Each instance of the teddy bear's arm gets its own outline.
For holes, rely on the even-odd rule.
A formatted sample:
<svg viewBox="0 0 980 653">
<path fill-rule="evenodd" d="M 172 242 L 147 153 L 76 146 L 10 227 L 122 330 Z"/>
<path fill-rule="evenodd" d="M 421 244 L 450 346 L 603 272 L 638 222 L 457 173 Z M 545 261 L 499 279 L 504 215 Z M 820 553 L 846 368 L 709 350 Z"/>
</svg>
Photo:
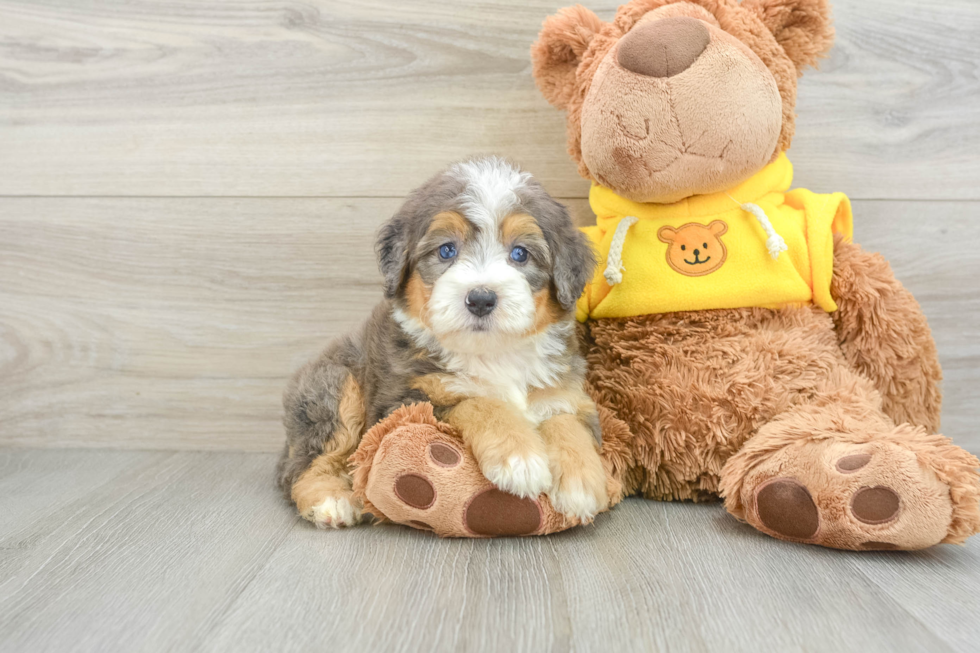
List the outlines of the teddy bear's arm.
<svg viewBox="0 0 980 653">
<path fill-rule="evenodd" d="M 925 427 L 931 434 L 939 430 L 941 402 L 939 384 L 942 375 L 935 344 L 925 317 L 917 301 L 894 276 L 889 264 L 881 255 L 867 252 L 838 235 L 834 245 L 834 270 L 831 293 L 839 308 L 832 314 L 841 347 L 846 358 L 853 368 L 872 380 L 882 396 L 884 412 L 898 424 L 906 422 Z"/>
</svg>

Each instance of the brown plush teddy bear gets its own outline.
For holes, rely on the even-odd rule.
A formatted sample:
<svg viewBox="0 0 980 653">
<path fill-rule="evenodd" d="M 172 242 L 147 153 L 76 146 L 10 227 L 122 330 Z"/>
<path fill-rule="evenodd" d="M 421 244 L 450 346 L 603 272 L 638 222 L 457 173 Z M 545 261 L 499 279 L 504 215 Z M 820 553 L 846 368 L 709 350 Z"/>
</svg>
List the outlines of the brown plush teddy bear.
<svg viewBox="0 0 980 653">
<path fill-rule="evenodd" d="M 588 383 L 599 408 L 612 503 L 626 495 L 699 501 L 721 496 L 732 515 L 777 538 L 844 549 L 917 549 L 943 542 L 960 543 L 980 529 L 980 483 L 977 459 L 939 434 L 941 372 L 928 326 L 916 301 L 895 279 L 886 261 L 851 242 L 851 205 L 842 194 L 822 195 L 790 188 L 793 169 L 785 155 L 794 132 L 797 77 L 829 49 L 833 38 L 827 2 L 816 0 L 632 0 L 607 24 L 579 5 L 550 16 L 532 50 L 535 80 L 550 103 L 567 112 L 569 152 L 593 186 L 589 198 L 598 223 L 586 229 L 603 263 L 578 304 L 589 365 Z M 452 536 L 546 533 L 575 525 L 555 514 L 545 499 L 500 501 L 474 512 L 478 526 L 464 523 L 463 510 L 489 486 L 455 435 L 424 406 L 401 410 L 368 434 L 356 456 L 355 487 L 375 514 Z M 406 470 L 428 466 L 446 471 L 434 484 L 452 499 L 439 514 L 419 515 L 392 496 L 390 481 Z M 452 453 L 452 468 L 432 464 L 434 442 Z"/>
</svg>

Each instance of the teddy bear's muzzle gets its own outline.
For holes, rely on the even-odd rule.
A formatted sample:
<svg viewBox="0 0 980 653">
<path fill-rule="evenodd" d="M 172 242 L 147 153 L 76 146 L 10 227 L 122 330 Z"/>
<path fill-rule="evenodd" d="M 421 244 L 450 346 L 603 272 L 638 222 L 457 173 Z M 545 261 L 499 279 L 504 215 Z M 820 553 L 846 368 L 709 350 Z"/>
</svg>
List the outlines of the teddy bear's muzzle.
<svg viewBox="0 0 980 653">
<path fill-rule="evenodd" d="M 624 68 L 634 73 L 657 78 L 668 78 L 687 70 L 697 60 L 707 47 L 711 40 L 710 33 L 705 23 L 695 18 L 679 16 L 656 20 L 639 26 L 632 30 L 622 39 L 618 52 L 618 62 Z"/>
</svg>

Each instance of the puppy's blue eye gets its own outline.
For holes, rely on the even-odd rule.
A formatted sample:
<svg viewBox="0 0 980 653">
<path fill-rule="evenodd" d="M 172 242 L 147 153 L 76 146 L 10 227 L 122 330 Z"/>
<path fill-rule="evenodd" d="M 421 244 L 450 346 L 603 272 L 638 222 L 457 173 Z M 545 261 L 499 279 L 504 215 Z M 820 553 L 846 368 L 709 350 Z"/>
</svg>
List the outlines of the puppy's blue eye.
<svg viewBox="0 0 980 653">
<path fill-rule="evenodd" d="M 525 248 L 520 246 L 515 246 L 512 250 L 510 254 L 510 258 L 514 261 L 519 263 L 523 263 L 527 261 L 528 257 L 528 253 Z"/>
<path fill-rule="evenodd" d="M 439 249 L 439 255 L 442 260 L 449 260 L 456 257 L 457 253 L 457 250 L 455 245 L 451 243 L 447 243 L 442 245 Z"/>
</svg>

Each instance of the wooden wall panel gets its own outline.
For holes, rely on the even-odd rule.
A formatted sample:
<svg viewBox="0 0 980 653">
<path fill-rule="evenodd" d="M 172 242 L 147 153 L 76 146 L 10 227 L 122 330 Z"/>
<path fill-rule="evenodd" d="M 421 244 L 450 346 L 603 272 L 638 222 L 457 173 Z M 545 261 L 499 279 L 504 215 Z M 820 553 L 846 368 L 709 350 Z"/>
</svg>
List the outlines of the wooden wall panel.
<svg viewBox="0 0 980 653">
<path fill-rule="evenodd" d="M 568 2 L 549 0 L 525 2 L 371 0 L 367 2 L 240 0 L 176 3 L 159 0 L 0 1 L 0 195 L 255 196 L 398 197 L 450 160 L 486 150 L 512 156 L 535 172 L 557 194 L 583 197 L 587 187 L 566 155 L 563 117 L 536 92 L 530 73 L 529 50 L 545 17 Z M 795 160 L 806 163 L 799 181 L 867 199 L 980 199 L 980 84 L 975 69 L 980 57 L 980 5 L 973 0 L 836 0 L 838 43 L 830 58 L 801 81 Z M 586 4 L 609 20 L 619 1 L 595 0 Z"/>
</svg>

